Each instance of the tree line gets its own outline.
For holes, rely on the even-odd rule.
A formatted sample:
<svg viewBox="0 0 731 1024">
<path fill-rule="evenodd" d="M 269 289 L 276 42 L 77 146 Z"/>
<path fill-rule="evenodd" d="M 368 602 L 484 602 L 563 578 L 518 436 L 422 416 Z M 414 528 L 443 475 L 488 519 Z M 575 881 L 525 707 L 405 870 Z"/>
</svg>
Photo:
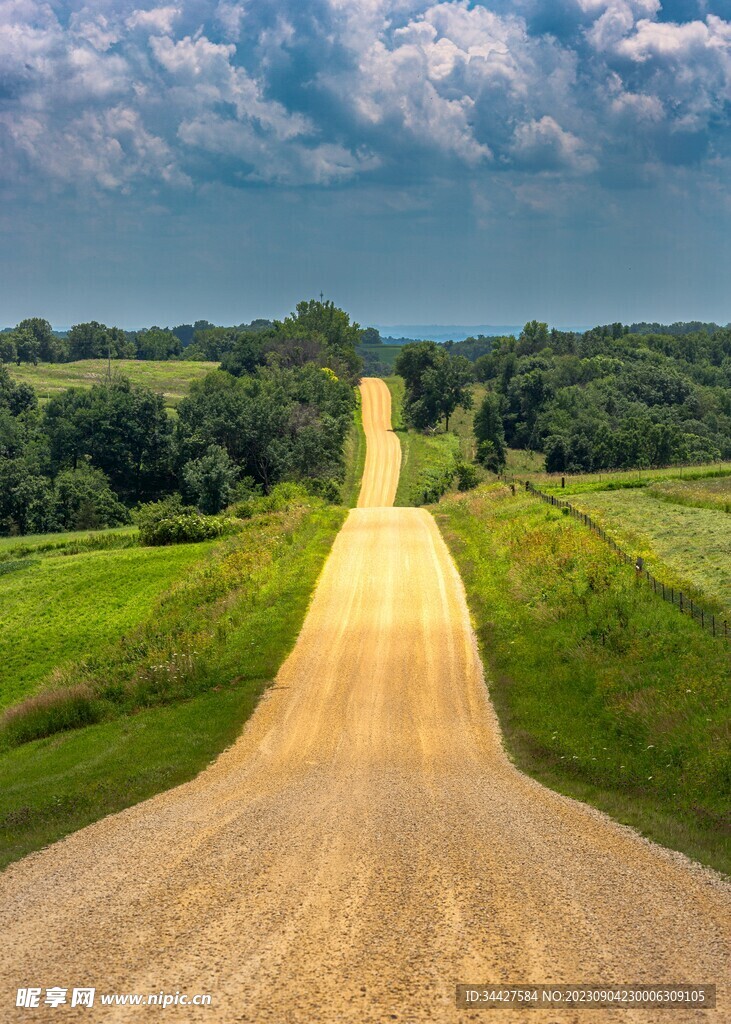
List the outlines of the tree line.
<svg viewBox="0 0 731 1024">
<path fill-rule="evenodd" d="M 637 325 L 637 334 L 619 322 L 580 333 L 550 330 L 544 322 L 527 322 L 519 337 L 481 338 L 439 347 L 430 341 L 405 345 L 395 364 L 406 383 L 405 414 L 414 427 L 431 430 L 442 420 L 446 427 L 454 404 L 469 403 L 469 382 L 483 382 L 488 393 L 474 417 L 478 459 L 491 470 L 504 465 L 506 446 L 543 453 L 548 472 L 580 472 L 718 461 L 731 458 L 731 328 L 703 325 Z"/>
<path fill-rule="evenodd" d="M 132 507 L 171 495 L 207 514 L 215 514 L 237 497 L 266 492 L 283 480 L 299 481 L 330 500 L 338 500 L 343 471 L 343 443 L 351 424 L 360 365 L 354 351 L 360 328 L 331 302 L 301 302 L 292 316 L 264 331 L 240 333 L 220 368 L 193 383 L 174 420 L 165 409 L 162 396 L 117 374 L 90 389 L 69 388 L 40 408 L 33 388 L 14 382 L 6 368 L 0 365 L 0 533 L 22 533 L 110 526 L 129 521 Z"/>
</svg>

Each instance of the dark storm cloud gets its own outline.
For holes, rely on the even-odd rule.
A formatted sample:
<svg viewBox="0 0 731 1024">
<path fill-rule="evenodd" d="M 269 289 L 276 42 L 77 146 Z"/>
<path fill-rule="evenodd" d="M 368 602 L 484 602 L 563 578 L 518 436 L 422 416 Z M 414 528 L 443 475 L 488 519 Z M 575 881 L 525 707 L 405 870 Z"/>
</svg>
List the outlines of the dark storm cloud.
<svg viewBox="0 0 731 1024">
<path fill-rule="evenodd" d="M 5 127 L 4 146 L 22 153 L 38 175 L 89 182 L 105 189 L 131 187 L 135 182 L 186 188 L 220 177 L 245 183 L 296 186 L 334 184 L 381 175 L 398 180 L 400 164 L 410 180 L 417 161 L 423 178 L 448 166 L 470 179 L 513 168 L 564 175 L 592 175 L 605 155 L 624 150 L 633 160 L 662 165 L 713 158 L 716 138 L 726 135 L 731 94 L 731 24 L 702 5 L 679 2 L 663 10 L 657 0 L 568 0 L 564 5 L 527 0 L 515 4 L 389 0 L 342 0 L 166 3 L 138 8 L 133 2 L 55 5 L 37 0 L 0 1 L 0 119 Z M 667 20 L 671 11 L 685 21 Z"/>
<path fill-rule="evenodd" d="M 573 238 L 629 215 L 629 194 L 639 189 L 664 211 L 689 201 L 700 215 L 721 224 L 730 209 L 731 24 L 726 0 L 446 0 L 93 0 L 0 0 L 0 220 L 12 235 L 24 232 L 28 209 L 53 200 L 43 231 L 71 215 L 74 203 L 98 217 L 163 216 L 216 219 L 217 202 L 236 219 L 266 208 L 271 238 L 285 238 L 315 210 L 313 195 L 327 196 L 315 225 L 329 217 L 326 248 L 377 222 L 383 246 L 404 223 L 443 239 L 508 218 L 516 238 L 533 233 L 536 219 L 554 217 Z M 649 219 L 648 204 L 636 207 Z"/>
</svg>

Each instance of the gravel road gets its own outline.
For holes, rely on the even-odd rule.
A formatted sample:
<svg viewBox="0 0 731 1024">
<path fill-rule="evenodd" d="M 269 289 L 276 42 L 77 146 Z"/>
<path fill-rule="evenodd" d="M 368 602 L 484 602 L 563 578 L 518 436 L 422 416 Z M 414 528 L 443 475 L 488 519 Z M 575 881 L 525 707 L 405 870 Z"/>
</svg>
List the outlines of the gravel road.
<svg viewBox="0 0 731 1024">
<path fill-rule="evenodd" d="M 556 795 L 518 772 L 506 758 L 482 674 L 460 579 L 433 520 L 425 510 L 365 506 L 352 511 L 327 562 L 297 645 L 236 744 L 193 781 L 93 825 L 7 869 L 0 879 L 0 1020 L 5 1021 L 235 1021 L 280 1024 L 483 1021 L 487 1024 L 730 1021 L 728 973 L 731 936 L 731 889 L 716 875 L 637 836 L 581 803 Z M 718 983 L 720 1007 L 714 1011 L 456 1011 L 453 988 L 458 983 Z M 17 986 L 87 985 L 100 992 L 212 994 L 214 1008 L 69 1008 L 13 1009 Z M 388 398 L 382 382 L 368 382 L 362 388 L 369 455 L 386 445 Z M 399 463 L 394 450 L 388 472 L 366 467 L 366 502 L 392 500 Z"/>
</svg>

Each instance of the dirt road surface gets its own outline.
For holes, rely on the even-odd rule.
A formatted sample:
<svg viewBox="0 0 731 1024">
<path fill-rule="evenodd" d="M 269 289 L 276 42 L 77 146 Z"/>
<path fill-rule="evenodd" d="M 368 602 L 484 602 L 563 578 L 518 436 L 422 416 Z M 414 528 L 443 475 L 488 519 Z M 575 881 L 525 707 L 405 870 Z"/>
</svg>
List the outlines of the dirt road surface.
<svg viewBox="0 0 731 1024">
<path fill-rule="evenodd" d="M 728 886 L 710 872 L 651 844 L 593 810 L 548 791 L 515 770 L 504 754 L 477 656 L 461 582 L 433 520 L 424 510 L 375 507 L 353 509 L 331 552 L 295 650 L 238 741 L 196 780 L 102 821 L 10 867 L 0 878 L 0 1019 L 11 1021 L 239 1021 L 283 1024 L 483 1021 L 487 1023 L 731 1021 L 728 983 L 731 902 Z M 458 983 L 718 983 L 720 1008 L 715 1011 L 456 1011 L 453 988 Z M 17 986 L 96 986 L 96 1008 L 13 1010 Z M 158 993 L 211 993 L 214 1008 L 101 1008 L 98 993 Z M 367 413 L 382 384 L 366 383 L 363 393 L 370 439 L 379 423 Z M 372 489 L 379 501 L 393 492 L 393 479 Z"/>
<path fill-rule="evenodd" d="M 398 438 L 391 428 L 391 397 L 389 389 L 382 380 L 375 378 L 365 378 L 361 385 L 363 426 L 367 443 L 366 460 L 358 503 L 359 509 L 393 505 L 398 484 L 401 460 L 401 446 Z"/>
</svg>

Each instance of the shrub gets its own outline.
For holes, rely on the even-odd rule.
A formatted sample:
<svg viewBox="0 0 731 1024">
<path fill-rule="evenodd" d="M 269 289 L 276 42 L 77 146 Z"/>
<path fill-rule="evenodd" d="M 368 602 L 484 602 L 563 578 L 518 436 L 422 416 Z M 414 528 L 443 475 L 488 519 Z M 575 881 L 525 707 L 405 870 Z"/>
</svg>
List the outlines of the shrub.
<svg viewBox="0 0 731 1024">
<path fill-rule="evenodd" d="M 337 483 L 333 478 L 319 478 L 307 481 L 310 492 L 320 497 L 325 501 L 332 504 L 339 504 L 341 497 L 340 492 L 340 488 Z"/>
<path fill-rule="evenodd" d="M 230 512 L 239 519 L 248 519 L 254 516 L 277 511 L 285 511 L 291 507 L 311 504 L 312 500 L 308 491 L 303 485 L 292 482 L 284 482 L 277 485 L 266 495 L 254 495 L 232 506 Z"/>
<path fill-rule="evenodd" d="M 457 483 L 458 490 L 465 491 L 475 488 L 479 482 L 479 476 L 475 467 L 465 462 L 459 462 L 456 467 Z"/>
<path fill-rule="evenodd" d="M 140 532 L 140 539 L 143 544 L 152 546 L 201 541 L 220 536 L 226 531 L 226 523 L 218 517 L 203 515 L 192 507 L 183 505 L 178 494 L 160 501 L 143 504 L 132 514 Z"/>
</svg>

